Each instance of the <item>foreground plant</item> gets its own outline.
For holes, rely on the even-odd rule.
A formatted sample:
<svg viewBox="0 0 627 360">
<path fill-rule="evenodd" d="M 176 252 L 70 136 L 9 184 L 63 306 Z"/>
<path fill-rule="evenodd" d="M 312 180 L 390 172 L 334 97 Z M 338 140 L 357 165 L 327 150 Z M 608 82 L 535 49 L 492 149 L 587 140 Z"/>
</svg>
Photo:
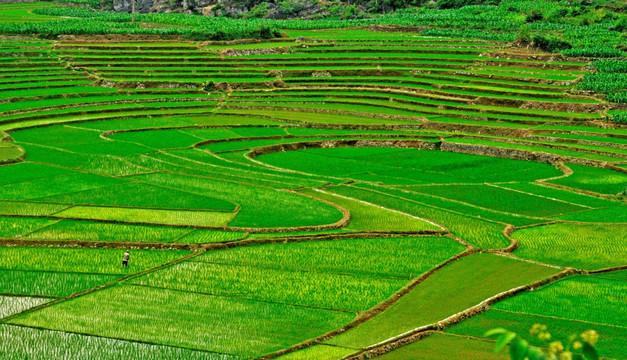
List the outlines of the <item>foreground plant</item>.
<svg viewBox="0 0 627 360">
<path fill-rule="evenodd" d="M 530 335 L 547 344 L 546 350 L 535 347 L 531 347 L 528 342 L 517 334 L 502 328 L 496 328 L 489 331 L 484 334 L 485 337 L 495 337 L 496 341 L 495 352 L 499 352 L 507 345 L 509 345 L 510 359 L 515 360 L 595 360 L 599 359 L 595 346 L 598 340 L 598 333 L 593 330 L 587 330 L 579 335 L 574 334 L 570 336 L 565 344 L 560 340 L 553 341 L 546 325 L 534 324 L 530 330 Z"/>
</svg>

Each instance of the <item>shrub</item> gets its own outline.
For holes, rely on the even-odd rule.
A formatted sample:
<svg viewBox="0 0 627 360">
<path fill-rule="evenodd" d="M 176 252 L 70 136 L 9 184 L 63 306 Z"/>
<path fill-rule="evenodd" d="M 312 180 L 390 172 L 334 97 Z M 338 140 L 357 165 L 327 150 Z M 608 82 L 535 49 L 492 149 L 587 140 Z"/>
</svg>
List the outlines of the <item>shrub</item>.
<svg viewBox="0 0 627 360">
<path fill-rule="evenodd" d="M 262 18 L 267 17 L 269 8 L 269 4 L 266 2 L 264 2 L 259 4 L 254 7 L 246 14 L 246 18 Z"/>
<path fill-rule="evenodd" d="M 525 25 L 524 25 L 520 27 L 518 36 L 516 40 L 516 44 L 520 46 L 527 46 L 531 45 L 532 40 L 529 26 Z"/>
<path fill-rule="evenodd" d="M 280 8 L 283 15 L 288 16 L 295 15 L 299 13 L 303 8 L 303 3 L 297 0 L 283 0 L 278 3 L 279 8 Z"/>
<path fill-rule="evenodd" d="M 549 36 L 535 35 L 532 42 L 533 46 L 544 51 L 551 52 L 555 52 L 572 48 L 572 45 L 568 42 L 562 39 L 553 36 Z"/>
<path fill-rule="evenodd" d="M 474 5 L 496 5 L 500 4 L 501 0 L 438 0 L 438 7 L 441 9 L 453 9 L 460 8 L 465 6 Z"/>
<path fill-rule="evenodd" d="M 543 20 L 544 18 L 543 14 L 538 10 L 533 9 L 526 17 L 525 20 L 526 23 L 530 23 Z"/>
<path fill-rule="evenodd" d="M 618 113 L 610 115 L 611 120 L 616 123 L 619 124 L 627 124 L 627 112 L 620 112 L 622 113 Z"/>
<path fill-rule="evenodd" d="M 278 28 L 269 26 L 270 25 L 260 25 L 258 31 L 258 38 L 265 39 L 272 39 L 270 38 L 280 37 L 280 31 Z"/>
<path fill-rule="evenodd" d="M 620 32 L 627 32 L 627 17 L 624 17 L 620 19 L 613 28 L 613 30 Z"/>
<path fill-rule="evenodd" d="M 350 19 L 357 18 L 359 14 L 359 11 L 355 5 L 352 5 L 345 7 L 342 13 L 341 18 L 342 19 Z"/>
</svg>

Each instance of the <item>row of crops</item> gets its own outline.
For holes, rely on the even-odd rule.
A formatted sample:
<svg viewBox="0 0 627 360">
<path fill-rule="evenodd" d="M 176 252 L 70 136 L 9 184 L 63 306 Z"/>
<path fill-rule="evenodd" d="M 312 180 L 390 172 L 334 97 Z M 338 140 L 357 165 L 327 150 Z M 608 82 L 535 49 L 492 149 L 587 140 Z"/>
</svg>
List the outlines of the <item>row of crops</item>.
<svg viewBox="0 0 627 360">
<path fill-rule="evenodd" d="M 108 34 L 133 34 L 167 36 L 182 36 L 189 39 L 202 40 L 229 40 L 247 38 L 267 39 L 280 37 L 283 30 L 337 29 L 370 26 L 430 27 L 423 32 L 431 36 L 451 36 L 489 40 L 512 41 L 516 39 L 533 39 L 534 43 L 546 43 L 567 55 L 605 58 L 624 56 L 625 37 L 620 35 L 624 30 L 625 19 L 620 3 L 614 6 L 610 3 L 567 2 L 506 0 L 493 5 L 464 6 L 458 9 L 434 9 L 427 7 L 403 9 L 379 16 L 353 19 L 275 20 L 252 17 L 245 20 L 220 17 L 167 13 L 138 14 L 134 17 L 130 14 L 96 10 L 83 6 L 65 6 L 48 3 L 16 4 L 3 4 L 6 17 L 0 24 L 1 32 L 9 34 L 38 34 L 49 37 L 61 35 Z"/>
<path fill-rule="evenodd" d="M 591 74 L 586 61 L 509 48 L 507 43 L 464 38 L 438 38 L 415 33 L 358 30 L 290 31 L 291 38 L 235 45 L 184 41 L 73 39 L 50 41 L 23 37 L 1 40 L 0 99 L 0 286 L 0 358 L 71 359 L 79 352 L 86 359 L 241 359 L 263 357 L 286 359 L 338 359 L 391 349 L 415 334 L 430 335 L 380 357 L 396 359 L 499 358 L 482 336 L 491 327 L 506 326 L 523 335 L 533 323 L 546 323 L 557 337 L 594 328 L 602 335 L 597 350 L 607 358 L 624 358 L 625 273 L 626 244 L 627 128 L 607 120 L 618 106 L 603 95 L 580 91 Z M 449 318 L 474 308 L 489 299 L 490 309 L 455 325 Z M 550 278 L 542 288 L 500 301 L 495 296 Z M 123 252 L 130 249 L 129 267 L 120 267 Z"/>
</svg>

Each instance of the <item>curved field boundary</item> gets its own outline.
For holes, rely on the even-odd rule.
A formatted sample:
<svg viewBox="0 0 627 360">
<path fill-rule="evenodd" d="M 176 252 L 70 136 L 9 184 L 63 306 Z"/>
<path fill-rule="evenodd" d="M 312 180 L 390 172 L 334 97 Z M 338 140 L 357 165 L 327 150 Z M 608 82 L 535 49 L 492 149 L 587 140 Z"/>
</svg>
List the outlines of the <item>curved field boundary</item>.
<svg viewBox="0 0 627 360">
<path fill-rule="evenodd" d="M 380 147 L 403 148 L 414 148 L 432 150 L 437 150 L 438 143 L 420 140 L 395 140 L 332 140 L 308 141 L 293 143 L 270 145 L 256 148 L 246 155 L 253 159 L 259 156 L 277 152 L 294 151 L 305 149 L 320 148 L 351 147 Z"/>
<path fill-rule="evenodd" d="M 15 150 L 20 153 L 19 154 L 19 155 L 4 159 L 0 159 L 0 166 L 5 165 L 18 163 L 24 161 L 26 156 L 26 151 L 20 146 L 15 145 L 11 144 L 10 145 L 6 147 L 2 147 L 2 140 L 0 140 L 0 150 L 4 148 L 7 149 L 11 149 Z"/>
<path fill-rule="evenodd" d="M 138 249 L 161 250 L 197 250 L 202 248 L 201 244 L 192 244 L 157 242 L 124 242 L 102 241 L 76 240 L 55 240 L 33 239 L 5 238 L 0 240 L 0 246 L 31 247 L 52 247 L 75 248 L 90 248 L 113 249 Z"/>
<path fill-rule="evenodd" d="M 280 190 L 282 191 L 289 192 L 298 195 L 307 197 L 334 207 L 342 213 L 342 218 L 334 223 L 330 224 L 314 226 L 285 227 L 267 228 L 232 227 L 227 226 L 223 228 L 224 230 L 254 233 L 294 232 L 317 231 L 340 229 L 346 227 L 350 221 L 351 215 L 348 210 L 338 205 L 323 199 L 308 195 L 303 194 L 290 190 Z"/>
<path fill-rule="evenodd" d="M 415 121 L 419 123 L 424 123 L 430 120 L 423 117 L 412 117 L 400 115 L 393 115 L 361 112 L 310 107 L 299 107 L 295 105 L 314 104 L 319 104 L 319 102 L 313 101 L 305 101 L 284 103 L 280 103 L 276 106 L 264 105 L 268 102 L 260 102 L 254 105 L 250 102 L 242 101 L 237 102 L 231 102 L 223 106 L 222 109 L 231 110 L 258 110 L 281 111 L 294 111 L 310 113 L 321 113 L 343 115 L 366 117 L 378 119 L 384 119 L 404 121 Z M 472 116 L 465 114 L 445 114 L 435 111 L 426 111 L 422 110 L 418 113 L 430 114 L 436 116 L 446 115 L 446 117 L 468 120 L 481 121 L 491 125 L 494 124 L 494 119 L 478 116 Z M 408 112 L 417 112 L 414 110 L 396 106 L 378 104 L 374 105 L 362 102 L 340 101 L 329 101 L 325 104 L 334 105 L 346 105 L 369 106 L 375 108 L 384 108 Z M 530 120 L 498 119 L 499 122 L 523 125 L 540 125 L 546 123 L 541 121 Z M 561 125 L 577 125 L 588 124 L 583 119 L 576 121 L 564 121 L 558 123 Z M 479 112 L 476 114 L 488 114 L 487 112 Z M 245 103 L 245 105 L 240 104 Z"/>
<path fill-rule="evenodd" d="M 61 117 L 90 115 L 101 114 L 111 114 L 129 112 L 147 112 L 165 110 L 184 110 L 193 109 L 214 108 L 218 100 L 217 98 L 206 98 L 201 101 L 190 102 L 190 105 L 180 106 L 176 105 L 172 106 L 146 107 L 141 106 L 135 107 L 111 108 L 85 110 L 81 110 L 73 112 L 46 114 L 38 114 L 35 112 L 30 116 L 26 116 L 4 120 L 0 120 L 0 125 L 10 124 L 35 120 L 52 119 Z M 152 103 L 169 102 L 160 100 L 158 101 L 149 101 L 144 103 Z M 88 107 L 91 105 L 87 105 L 84 107 Z"/>
<path fill-rule="evenodd" d="M 204 140 L 193 145 L 189 148 L 198 148 L 206 145 L 220 143 L 232 143 L 256 140 L 266 140 L 299 139 L 337 138 L 339 136 L 345 137 L 364 138 L 404 139 L 399 141 L 409 141 L 405 138 L 412 137 L 423 139 L 439 139 L 439 136 L 415 134 L 377 134 L 359 133 L 357 134 L 343 134 L 339 135 L 335 134 L 305 135 L 289 135 L 291 134 L 274 136 L 243 137 L 227 139 L 209 140 Z M 358 141 L 360 140 L 329 140 L 329 142 Z M 268 147 L 266 146 L 262 147 L 253 148 L 253 152 L 258 149 Z M 422 141 L 420 140 L 408 140 L 411 141 Z M 251 155 L 255 157 L 260 155 Z M 372 140 L 375 141 L 382 141 L 380 140 Z"/>
<path fill-rule="evenodd" d="M 339 194 L 331 193 L 325 191 L 320 189 L 314 189 L 315 191 L 327 194 L 332 196 L 336 196 L 345 199 L 358 202 L 364 204 L 395 213 L 407 216 L 424 222 L 434 226 L 443 230 L 447 229 L 441 225 L 424 218 L 419 217 L 408 213 L 393 209 L 384 207 L 380 205 L 372 203 L 359 199 L 353 198 Z"/>
<path fill-rule="evenodd" d="M 331 224 L 291 227 L 264 228 L 244 227 L 220 226 L 184 225 L 182 224 L 178 225 L 154 222 L 129 221 L 125 220 L 93 219 L 79 218 L 70 216 L 66 217 L 51 215 L 19 215 L 7 214 L 1 216 L 10 217 L 27 217 L 47 219 L 84 221 L 86 220 L 94 222 L 118 224 L 141 225 L 153 225 L 165 227 L 186 228 L 191 228 L 207 230 L 222 230 L 238 232 L 259 233 L 268 233 L 318 231 L 339 229 L 345 227 L 350 221 L 350 212 L 342 207 L 333 203 L 307 195 L 301 194 L 293 191 L 281 190 L 293 193 L 300 196 L 308 197 L 317 201 L 322 202 L 335 208 L 342 213 L 342 218 Z M 226 212 L 230 213 L 230 211 L 217 211 L 220 212 Z"/>
<path fill-rule="evenodd" d="M 453 105 L 449 105 L 438 103 L 430 103 L 393 97 L 387 97 L 383 95 L 363 95 L 341 94 L 321 94 L 285 95 L 269 92 L 266 96 L 256 95 L 251 96 L 243 95 L 230 95 L 229 100 L 245 101 L 249 99 L 265 99 L 272 100 L 286 98 L 291 98 L 319 96 L 334 96 L 337 100 L 332 103 L 362 104 L 364 103 L 354 103 L 344 99 L 358 99 L 391 101 L 393 103 L 406 104 L 429 108 L 433 108 L 435 110 L 420 110 L 421 113 L 436 115 L 443 114 L 439 110 L 451 110 L 477 114 L 508 115 L 514 115 L 529 118 L 538 118 L 575 122 L 580 121 L 584 121 L 580 118 L 565 115 L 549 114 L 536 114 L 528 112 L 516 112 L 492 109 L 488 110 Z M 446 113 L 447 116 L 454 117 L 469 116 L 463 115 Z M 458 100 L 444 99 L 433 96 L 432 99 L 437 100 L 456 101 Z M 512 120 L 512 122 L 521 123 L 529 123 L 524 120 Z M 309 101 L 305 100 L 297 103 L 310 103 Z M 471 105 L 467 101 L 466 105 Z M 421 98 L 416 96 L 417 100 Z M 408 96 L 407 93 L 402 95 Z"/>
<path fill-rule="evenodd" d="M 533 135 L 524 137 L 527 139 L 546 142 L 564 143 L 584 145 L 599 146 L 606 147 L 610 147 L 620 149 L 627 149 L 627 144 L 623 144 L 617 143 L 596 141 L 580 139 L 559 138 L 547 136 Z M 617 138 L 625 138 L 620 136 Z"/>
<path fill-rule="evenodd" d="M 91 102 L 87 102 L 80 104 L 67 104 L 52 106 L 33 108 L 26 110 L 15 110 L 2 112 L 2 116 L 22 115 L 35 114 L 44 111 L 71 109 L 84 107 L 103 106 L 127 104 L 136 104 L 168 102 L 174 101 L 183 103 L 186 102 L 205 102 L 219 99 L 216 97 L 198 97 L 164 98 L 154 98 L 138 99 L 124 100 L 122 96 L 116 94 L 115 96 L 111 96 L 112 98 L 116 97 L 118 98 L 107 101 Z M 80 114 L 89 114 L 101 111 L 94 110 L 94 111 L 81 112 Z M 34 119 L 34 117 L 30 117 L 26 120 Z M 62 114 L 60 115 L 64 116 L 67 114 Z"/>
<path fill-rule="evenodd" d="M 552 164 L 559 162 L 566 162 L 589 166 L 604 168 L 608 167 L 608 162 L 604 161 L 578 158 L 553 154 L 542 152 L 531 151 L 515 149 L 493 147 L 485 145 L 454 143 L 443 141 L 439 150 L 445 151 L 495 157 L 507 158 L 519 160 L 533 161 Z"/>
<path fill-rule="evenodd" d="M 378 232 L 374 231 L 354 232 L 327 234 L 274 237 L 235 240 L 212 243 L 189 243 L 167 242 L 128 242 L 77 240 L 60 240 L 9 238 L 0 239 L 0 246 L 31 247 L 86 248 L 152 250 L 187 250 L 191 251 L 206 250 L 220 250 L 238 247 L 268 244 L 278 243 L 320 241 L 329 241 L 347 239 L 378 238 L 401 237 L 450 236 L 447 231 L 427 230 L 418 231 Z M 470 248 L 470 246 L 462 243 L 465 247 Z"/>
<path fill-rule="evenodd" d="M 607 156 L 627 159 L 627 155 L 615 152 L 611 152 L 599 150 L 582 148 L 575 148 L 564 145 L 554 144 L 538 143 L 534 142 L 532 143 L 527 141 L 511 139 L 502 139 L 482 136 L 480 135 L 465 135 L 463 136 L 457 136 L 460 138 L 477 139 L 486 140 L 511 144 L 531 146 L 542 148 L 556 149 L 569 150 L 575 150 L 578 152 L 602 155 Z"/>
<path fill-rule="evenodd" d="M 199 246 L 207 251 L 214 250 L 219 250 L 228 249 L 236 247 L 252 246 L 259 245 L 281 243 L 299 242 L 322 241 L 331 241 L 349 239 L 380 238 L 409 237 L 426 237 L 433 236 L 450 237 L 450 234 L 445 231 L 425 230 L 415 232 L 358 232 L 350 233 L 328 234 L 293 236 L 261 238 L 237 240 L 220 243 L 212 243 Z"/>
<path fill-rule="evenodd" d="M 377 114 L 361 112 L 338 110 L 307 108 L 308 109 L 297 110 L 310 113 L 319 113 L 343 115 L 355 116 L 379 119 L 384 119 L 404 121 L 414 121 L 419 124 L 428 120 L 422 116 L 411 117 L 399 115 Z M 226 105 L 222 109 L 245 110 L 253 109 L 256 110 L 289 110 L 290 108 L 286 107 L 260 106 Z M 358 105 L 368 105 L 361 103 L 355 103 Z"/>
<path fill-rule="evenodd" d="M 544 181 L 549 179 L 544 180 L 536 180 L 536 182 L 534 183 L 544 186 L 567 191 L 595 197 L 610 200 L 616 200 L 620 197 L 617 195 L 603 194 L 585 190 L 570 187 L 563 185 L 546 182 Z M 626 172 L 627 169 L 617 168 L 623 170 L 620 172 Z M 614 170 L 614 167 L 609 167 L 605 167 L 606 168 Z"/>
</svg>

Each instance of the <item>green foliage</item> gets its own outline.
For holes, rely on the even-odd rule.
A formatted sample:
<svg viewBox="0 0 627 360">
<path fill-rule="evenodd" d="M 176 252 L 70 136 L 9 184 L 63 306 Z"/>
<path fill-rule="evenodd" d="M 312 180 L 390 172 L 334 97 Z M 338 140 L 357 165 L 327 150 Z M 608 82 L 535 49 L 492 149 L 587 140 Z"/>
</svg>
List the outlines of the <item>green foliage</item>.
<svg viewBox="0 0 627 360">
<path fill-rule="evenodd" d="M 527 46 L 531 45 L 532 41 L 531 35 L 531 31 L 529 27 L 525 25 L 521 26 L 519 31 L 518 36 L 516 39 L 516 43 L 522 46 Z"/>
<path fill-rule="evenodd" d="M 6 23 L 0 24 L 0 32 L 11 34 L 29 34 L 36 33 L 48 38 L 53 38 L 59 35 L 68 34 L 84 35 L 89 34 L 147 34 L 164 36 L 175 35 L 181 35 L 194 40 L 232 40 L 242 38 L 269 38 L 281 36 L 279 30 L 275 27 L 256 20 L 239 21 L 234 19 L 222 18 L 213 18 L 196 15 L 174 14 L 136 14 L 136 22 L 131 24 L 131 14 L 102 11 L 96 11 L 86 8 L 49 7 L 33 10 L 40 15 L 71 17 L 74 19 L 60 20 L 38 23 Z M 142 27 L 141 22 L 172 24 L 181 26 L 155 27 Z"/>
<path fill-rule="evenodd" d="M 614 30 L 622 33 L 623 32 L 627 32 L 627 17 L 622 17 L 621 19 L 617 21 L 614 27 Z"/>
<path fill-rule="evenodd" d="M 594 47 L 571 48 L 563 51 L 561 53 L 567 56 L 580 57 L 603 58 L 608 58 L 623 57 L 627 54 L 621 50 L 600 46 Z"/>
<path fill-rule="evenodd" d="M 293 16 L 299 13 L 303 8 L 303 4 L 301 1 L 295 0 L 282 0 L 278 2 L 278 6 L 281 10 L 283 14 L 288 17 Z"/>
<path fill-rule="evenodd" d="M 544 18 L 543 14 L 538 10 L 534 9 L 525 17 L 525 21 L 526 23 L 530 23 L 543 20 Z"/>
<path fill-rule="evenodd" d="M 582 89 L 608 94 L 607 97 L 609 101 L 620 103 L 627 103 L 627 60 L 618 59 L 598 60 L 593 62 L 593 66 L 597 69 L 597 73 L 587 73 L 578 86 Z"/>
<path fill-rule="evenodd" d="M 454 9 L 461 8 L 466 6 L 475 5 L 495 5 L 499 4 L 502 0 L 438 0 L 437 3 L 438 7 L 442 9 Z"/>
<path fill-rule="evenodd" d="M 548 350 L 543 349 L 530 346 L 528 342 L 517 334 L 502 328 L 496 328 L 489 331 L 484 334 L 485 337 L 492 337 L 496 338 L 495 353 L 500 351 L 508 344 L 510 356 L 512 360 L 521 360 L 525 359 L 532 360 L 559 359 L 594 360 L 598 360 L 598 355 L 594 346 L 598 339 L 598 334 L 593 330 L 588 330 L 577 336 L 569 337 L 565 347 L 561 341 L 553 341 L 549 343 L 551 337 L 545 325 L 535 324 L 530 331 L 531 336 L 536 336 L 540 339 L 546 341 Z"/>
<path fill-rule="evenodd" d="M 544 51 L 551 52 L 556 52 L 564 50 L 571 49 L 572 45 L 568 42 L 560 38 L 552 36 L 534 35 L 532 38 L 532 45 Z"/>
<path fill-rule="evenodd" d="M 359 12 L 358 8 L 355 5 L 345 6 L 344 8 L 341 15 L 341 19 L 353 19 L 358 17 L 359 16 Z"/>
<path fill-rule="evenodd" d="M 245 18 L 264 18 L 268 16 L 269 3 L 267 2 L 262 2 L 253 7 L 250 11 L 245 14 Z"/>
<path fill-rule="evenodd" d="M 546 325 L 550 330 L 551 339 L 568 339 L 575 334 L 580 334 L 592 328 L 596 329 L 599 333 L 599 341 L 595 346 L 602 355 L 609 358 L 622 358 L 624 353 L 624 345 L 627 340 L 624 329 L 601 324 L 568 320 L 553 316 L 550 317 L 524 313 L 495 310 L 489 310 L 465 320 L 457 325 L 446 330 L 447 332 L 459 335 L 480 338 L 488 331 L 495 328 L 505 328 L 518 334 L 528 334 L 531 327 L 537 323 Z M 533 347 L 543 348 L 547 346 L 546 341 L 533 335 L 525 338 Z M 559 302 L 559 299 L 552 299 L 552 302 Z"/>
<path fill-rule="evenodd" d="M 611 120 L 619 124 L 627 124 L 627 112 L 617 112 L 610 115 Z M 625 92 L 619 92 L 608 96 L 608 99 L 610 99 L 615 102 L 620 102 L 627 103 L 627 91 L 623 91 Z"/>
</svg>

